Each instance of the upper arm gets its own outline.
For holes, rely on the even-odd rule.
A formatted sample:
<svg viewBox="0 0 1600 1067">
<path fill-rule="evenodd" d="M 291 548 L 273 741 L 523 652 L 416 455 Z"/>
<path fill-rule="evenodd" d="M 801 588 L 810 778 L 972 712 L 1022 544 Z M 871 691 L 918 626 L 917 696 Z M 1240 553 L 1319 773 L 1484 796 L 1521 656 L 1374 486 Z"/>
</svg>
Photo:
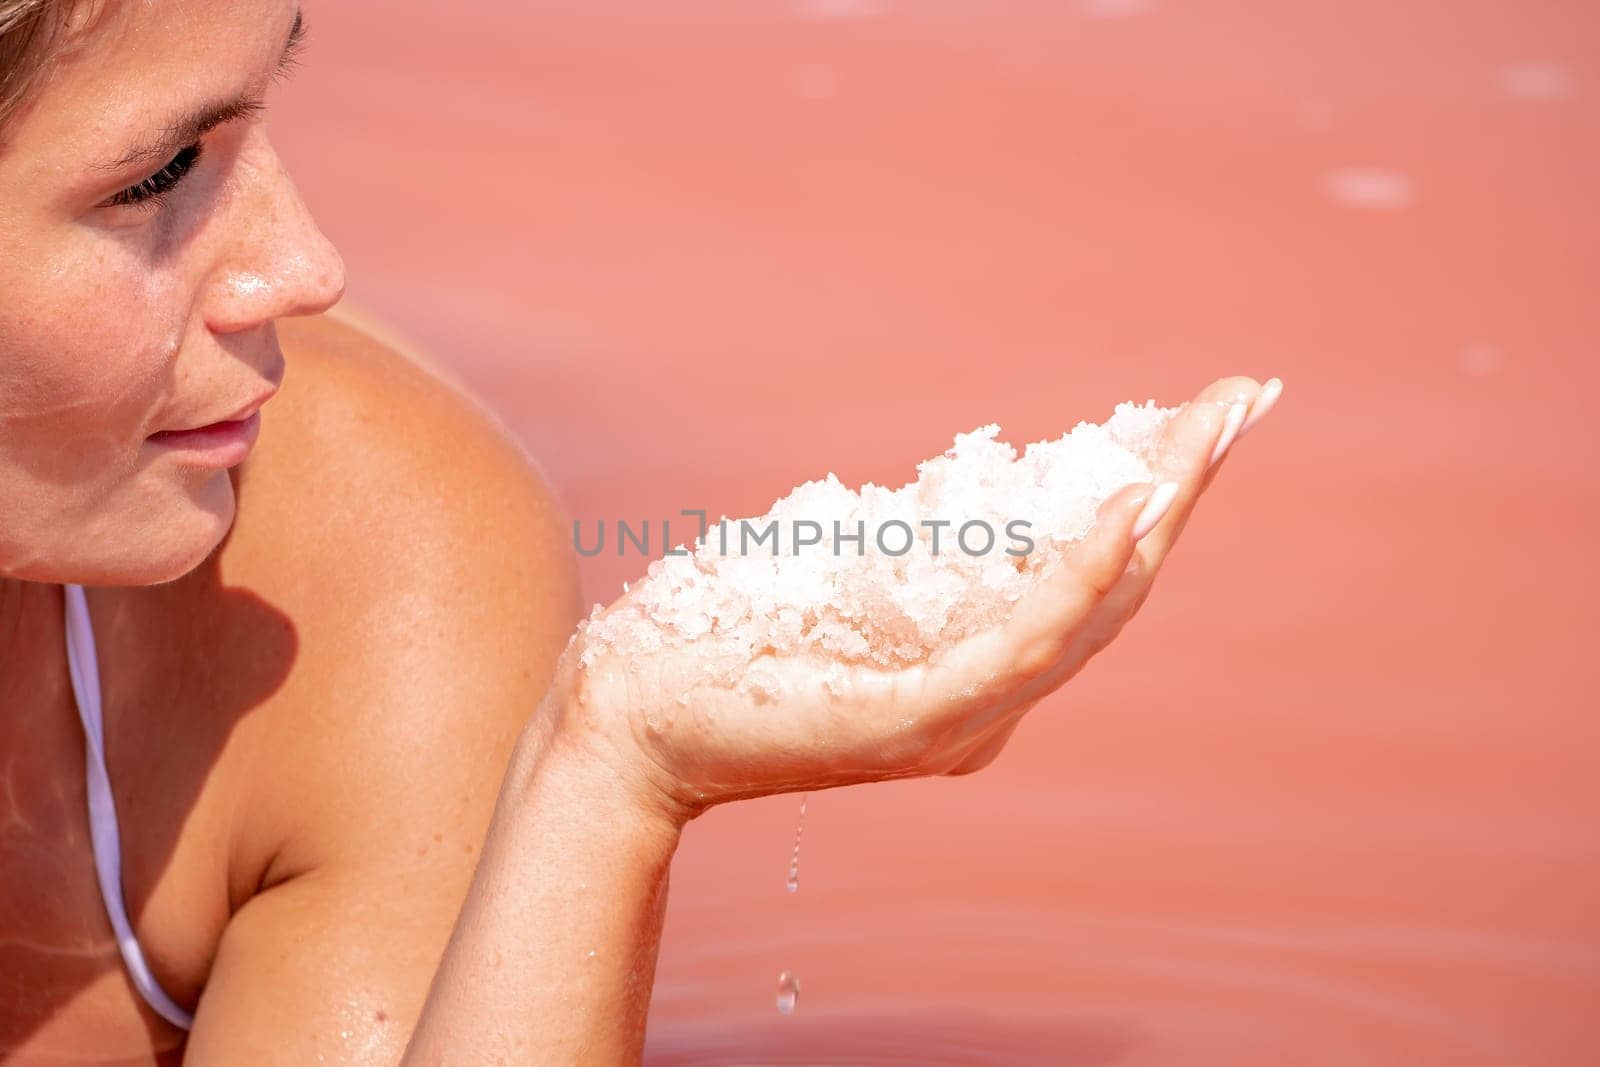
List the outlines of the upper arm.
<svg viewBox="0 0 1600 1067">
<path fill-rule="evenodd" d="M 401 1054 L 467 889 L 513 745 L 540 697 L 580 612 L 580 593 L 566 517 L 543 478 L 504 431 L 475 405 L 409 366 L 402 367 L 356 335 L 343 338 L 348 348 L 296 354 L 320 394 L 291 404 L 272 446 L 283 451 L 251 475 L 252 513 L 296 507 L 292 573 L 278 576 L 287 597 L 322 609 L 303 613 L 291 714 L 265 731 L 259 770 L 240 802 L 246 818 L 275 842 L 258 891 L 236 910 L 223 934 L 190 1038 L 189 1063 L 394 1063 Z"/>
</svg>

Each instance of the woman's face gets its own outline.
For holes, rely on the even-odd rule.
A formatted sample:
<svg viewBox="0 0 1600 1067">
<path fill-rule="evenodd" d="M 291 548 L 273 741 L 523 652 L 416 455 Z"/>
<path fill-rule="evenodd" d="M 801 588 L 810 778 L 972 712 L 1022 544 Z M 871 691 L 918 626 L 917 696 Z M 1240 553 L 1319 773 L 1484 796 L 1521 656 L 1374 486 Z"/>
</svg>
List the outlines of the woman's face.
<svg viewBox="0 0 1600 1067">
<path fill-rule="evenodd" d="M 0 133 L 0 578 L 99 585 L 149 584 L 174 579 L 198 565 L 221 541 L 235 516 L 229 457 L 206 460 L 150 436 L 241 418 L 277 389 L 285 369 L 272 321 L 281 316 L 321 312 L 337 301 L 345 285 L 342 263 L 301 202 L 267 138 L 259 108 L 300 28 L 296 0 L 110 0 L 99 18 L 57 42 L 61 55 Z"/>
</svg>

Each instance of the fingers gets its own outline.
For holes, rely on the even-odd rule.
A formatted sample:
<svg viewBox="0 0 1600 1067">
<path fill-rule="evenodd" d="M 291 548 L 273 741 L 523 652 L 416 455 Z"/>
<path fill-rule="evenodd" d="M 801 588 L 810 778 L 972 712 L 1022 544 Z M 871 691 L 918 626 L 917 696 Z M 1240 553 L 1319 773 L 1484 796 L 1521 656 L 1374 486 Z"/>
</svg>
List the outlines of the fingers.
<svg viewBox="0 0 1600 1067">
<path fill-rule="evenodd" d="M 1031 700 L 1059 684 L 1116 635 L 1139 605 L 1204 487 L 1205 478 L 1235 440 L 1260 389 L 1253 379 L 1238 376 L 1213 383 L 1172 419 L 1149 461 L 1157 483 L 1129 486 L 1103 504 L 1090 534 L 1068 552 L 1059 573 L 1020 604 L 1006 636 L 1016 642 L 1016 671 L 1028 679 L 1019 696 Z"/>
<path fill-rule="evenodd" d="M 1006 636 L 1016 650 L 1015 671 L 1025 676 L 1036 676 L 1058 660 L 1074 630 L 1090 616 L 1102 599 L 1117 585 L 1128 565 L 1135 549 L 1134 531 L 1141 522 L 1148 528 L 1159 521 L 1164 508 L 1170 508 L 1176 489 L 1144 483 L 1122 488 L 1101 505 L 1089 534 L 1068 549 L 1053 575 L 1019 601 L 1011 621 L 1005 626 Z"/>
<path fill-rule="evenodd" d="M 1241 376 L 1221 379 L 1209 386 L 1179 412 L 1168 425 L 1149 460 L 1156 482 L 1176 482 L 1179 488 L 1169 510 L 1138 543 L 1138 568 L 1152 572 L 1159 568 L 1203 490 L 1208 471 L 1224 457 L 1241 429 L 1251 405 L 1262 389 L 1253 379 Z"/>
<path fill-rule="evenodd" d="M 1276 404 L 1283 391 L 1283 383 L 1279 378 L 1273 377 L 1268 380 L 1250 411 L 1238 434 L 1241 438 L 1268 414 Z"/>
<path fill-rule="evenodd" d="M 1073 550 L 1049 593 L 1055 610 L 1021 610 L 1015 618 L 1032 639 L 1019 644 L 1019 667 L 1029 679 L 999 714 L 984 715 L 955 733 L 981 736 L 945 774 L 970 774 L 992 762 L 1010 739 L 1026 710 L 1114 636 L 1142 602 L 1154 577 L 1196 503 L 1234 443 L 1270 412 L 1283 390 L 1282 382 L 1275 377 L 1260 387 L 1251 378 L 1235 377 L 1215 381 L 1181 412 L 1168 427 L 1150 463 L 1157 483 L 1129 487 L 1105 503 L 1090 535 Z"/>
<path fill-rule="evenodd" d="M 1035 679 L 1057 662 L 1076 630 L 1094 611 L 1107 592 L 1116 587 L 1133 551 L 1132 529 L 1157 488 L 1144 483 L 1124 487 L 1102 504 L 1090 533 L 1067 550 L 1054 572 L 1017 602 L 1009 620 L 934 653 L 929 664 L 934 692 L 947 694 L 932 711 L 935 717 L 957 724 L 963 733 L 980 733 L 1015 707 L 1020 695 L 1017 681 Z M 970 715 L 974 707 L 986 709 L 977 719 Z"/>
<path fill-rule="evenodd" d="M 1137 516 L 1131 531 L 1131 538 L 1134 543 L 1142 540 L 1167 513 L 1175 499 L 1179 488 L 1178 482 L 1162 482 L 1151 495 Z"/>
<path fill-rule="evenodd" d="M 1230 427 L 1225 423 L 1223 433 L 1214 447 L 1212 459 L 1201 486 L 1202 492 L 1206 489 L 1217 474 L 1232 446 L 1264 418 L 1274 407 L 1283 391 L 1283 382 L 1274 376 L 1268 380 L 1249 407 L 1236 432 L 1229 434 Z M 1237 419 L 1236 409 L 1230 408 L 1230 416 Z"/>
<path fill-rule="evenodd" d="M 1009 741 L 1023 717 L 1019 714 L 982 741 L 976 748 L 964 755 L 958 763 L 943 772 L 948 775 L 957 776 L 972 773 L 985 767 L 995 759 Z"/>
<path fill-rule="evenodd" d="M 1250 404 L 1243 402 L 1234 402 L 1229 407 L 1219 436 L 1213 446 L 1207 465 L 1208 471 L 1216 466 L 1223 457 L 1235 439 L 1243 424 Z"/>
</svg>

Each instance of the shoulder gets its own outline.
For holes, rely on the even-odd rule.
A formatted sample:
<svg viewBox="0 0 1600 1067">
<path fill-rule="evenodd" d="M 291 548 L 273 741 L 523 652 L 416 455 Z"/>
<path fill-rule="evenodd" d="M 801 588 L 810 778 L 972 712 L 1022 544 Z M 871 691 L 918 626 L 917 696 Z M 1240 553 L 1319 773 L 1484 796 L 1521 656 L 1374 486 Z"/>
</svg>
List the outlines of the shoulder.
<svg viewBox="0 0 1600 1067">
<path fill-rule="evenodd" d="M 460 384 L 351 323 L 323 316 L 284 322 L 280 334 L 288 368 L 280 394 L 265 410 L 255 453 L 239 471 L 237 519 L 224 550 L 232 567 L 249 572 L 295 608 L 313 610 L 320 621 L 355 626 L 377 639 L 387 620 L 362 613 L 383 606 L 395 621 L 439 614 L 482 620 L 494 611 L 526 621 L 576 622 L 579 600 L 575 554 L 570 547 L 570 522 L 551 482 L 500 419 Z"/>
<path fill-rule="evenodd" d="M 288 369 L 281 392 L 265 410 L 256 450 L 238 473 L 238 515 L 225 550 L 234 563 L 258 569 L 281 594 L 324 608 L 341 594 L 358 599 L 391 599 L 410 583 L 438 598 L 448 587 L 496 599 L 513 590 L 552 610 L 576 609 L 576 568 L 568 519 L 553 484 L 498 417 L 456 380 L 349 323 L 322 316 L 286 322 L 279 331 Z M 418 607 L 444 608 L 449 605 L 431 601 Z"/>
<path fill-rule="evenodd" d="M 569 524 L 552 486 L 509 431 L 465 389 L 369 331 L 327 317 L 281 324 L 287 368 L 282 390 L 266 408 L 252 457 L 234 471 L 238 509 L 230 535 L 206 566 L 184 580 L 207 607 L 248 602 L 249 633 L 212 633 L 196 622 L 187 631 L 217 656 L 203 694 L 185 710 L 208 716 L 218 704 L 246 709 L 230 731 L 218 780 L 228 915 L 210 957 L 190 1049 L 204 1059 L 247 1034 L 343 1032 L 376 1053 L 398 1057 L 465 897 L 516 739 L 538 705 L 579 614 L 580 596 Z M 226 620 L 226 610 L 195 617 Z"/>
<path fill-rule="evenodd" d="M 308 320 L 288 320 L 279 331 L 288 367 L 282 391 L 263 412 L 262 431 L 253 456 L 240 468 L 238 523 L 230 539 L 248 541 L 259 525 L 289 520 L 320 540 L 294 549 L 297 560 L 315 563 L 314 546 L 354 549 L 358 558 L 393 564 L 414 539 L 442 533 L 490 532 L 484 523 L 528 522 L 540 534 L 562 517 L 559 500 L 547 478 L 497 416 L 451 377 L 350 323 L 322 316 Z M 460 553 L 491 548 L 484 536 L 469 537 L 455 547 Z M 379 542 L 368 537 L 380 523 L 390 535 Z"/>
<path fill-rule="evenodd" d="M 360 328 L 324 317 L 281 324 L 287 371 L 280 392 L 265 408 L 252 456 L 232 471 L 237 505 L 229 535 L 204 563 L 173 583 L 92 591 L 122 834 L 124 884 L 148 955 L 163 985 L 188 1004 L 206 987 L 211 1019 L 237 1019 L 217 1003 L 271 1005 L 270 992 L 300 992 L 306 1014 L 344 1010 L 309 974 L 367 975 L 396 1019 L 399 1004 L 418 1005 L 470 880 L 517 736 L 537 708 L 582 609 L 571 527 L 553 485 L 499 420 L 467 391 L 396 346 Z M 328 1032 L 347 1023 L 330 1015 Z"/>
<path fill-rule="evenodd" d="M 281 392 L 265 410 L 256 449 L 239 471 L 236 524 L 218 558 L 226 582 L 256 589 L 293 631 L 293 658 L 259 733 L 241 864 L 268 884 L 355 852 L 388 847 L 378 826 L 422 809 L 457 823 L 433 831 L 467 843 L 481 833 L 517 732 L 532 713 L 582 609 L 569 520 L 552 485 L 506 427 L 465 389 L 425 363 L 347 322 L 321 317 L 281 324 L 287 371 Z M 442 838 L 423 835 L 417 848 Z"/>
</svg>

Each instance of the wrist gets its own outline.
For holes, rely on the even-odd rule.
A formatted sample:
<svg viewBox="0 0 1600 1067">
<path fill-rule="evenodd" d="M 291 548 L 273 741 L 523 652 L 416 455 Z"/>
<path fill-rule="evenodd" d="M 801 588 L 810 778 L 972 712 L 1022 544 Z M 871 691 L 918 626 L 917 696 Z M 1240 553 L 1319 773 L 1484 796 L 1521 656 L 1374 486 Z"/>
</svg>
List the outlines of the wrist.
<svg viewBox="0 0 1600 1067">
<path fill-rule="evenodd" d="M 662 778 L 662 773 L 628 745 L 595 728 L 580 705 L 581 688 L 572 672 L 563 670 L 519 739 L 507 772 L 508 788 L 522 801 L 521 808 L 542 807 L 558 797 L 560 803 L 575 804 L 652 838 L 676 842 L 685 824 L 706 808 L 678 796 Z"/>
<path fill-rule="evenodd" d="M 662 773 L 628 745 L 577 724 L 559 726 L 553 731 L 549 753 L 555 773 L 596 803 L 602 803 L 634 824 L 677 837 L 685 825 L 705 809 L 680 799 L 664 780 Z"/>
</svg>

